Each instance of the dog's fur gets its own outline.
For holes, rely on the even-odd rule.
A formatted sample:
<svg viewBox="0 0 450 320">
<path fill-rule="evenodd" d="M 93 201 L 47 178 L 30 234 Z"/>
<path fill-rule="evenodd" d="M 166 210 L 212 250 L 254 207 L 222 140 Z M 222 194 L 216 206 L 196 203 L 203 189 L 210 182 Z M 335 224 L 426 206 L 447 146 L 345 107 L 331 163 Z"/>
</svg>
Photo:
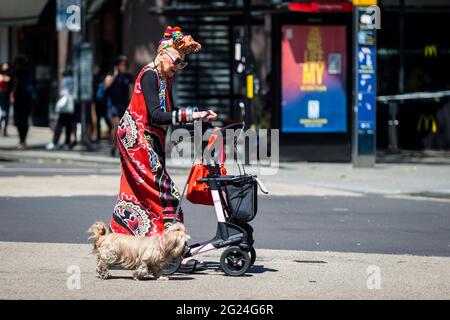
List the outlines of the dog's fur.
<svg viewBox="0 0 450 320">
<path fill-rule="evenodd" d="M 150 273 L 157 279 L 168 279 L 161 276 L 162 269 L 173 259 L 180 257 L 183 253 L 187 242 L 190 238 L 187 234 L 185 226 L 180 223 L 176 223 L 164 231 L 164 236 L 156 235 L 149 237 L 138 237 L 116 233 L 110 233 L 108 228 L 103 222 L 99 221 L 92 225 L 88 231 L 92 236 L 88 239 L 93 239 L 93 253 L 97 255 L 97 270 L 98 276 L 102 279 L 106 279 L 111 278 L 107 268 L 113 264 L 119 264 L 128 269 L 134 269 L 133 278 L 139 280 L 144 278 Z"/>
</svg>

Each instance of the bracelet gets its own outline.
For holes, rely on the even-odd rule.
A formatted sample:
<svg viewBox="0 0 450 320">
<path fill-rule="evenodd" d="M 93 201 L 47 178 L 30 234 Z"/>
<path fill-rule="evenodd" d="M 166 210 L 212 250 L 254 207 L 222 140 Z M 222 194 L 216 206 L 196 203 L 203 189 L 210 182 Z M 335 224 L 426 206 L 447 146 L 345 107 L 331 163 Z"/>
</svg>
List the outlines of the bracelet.
<svg viewBox="0 0 450 320">
<path fill-rule="evenodd" d="M 193 120 L 193 111 L 192 107 L 187 107 L 187 122 L 192 122 Z"/>
<path fill-rule="evenodd" d="M 194 112 L 198 112 L 198 107 L 184 107 L 186 108 L 181 108 L 172 112 L 172 124 L 183 123 L 190 123 L 194 121 L 193 114 Z"/>
<path fill-rule="evenodd" d="M 177 111 L 176 110 L 172 112 L 172 124 L 175 125 L 177 123 L 176 120 Z"/>
</svg>

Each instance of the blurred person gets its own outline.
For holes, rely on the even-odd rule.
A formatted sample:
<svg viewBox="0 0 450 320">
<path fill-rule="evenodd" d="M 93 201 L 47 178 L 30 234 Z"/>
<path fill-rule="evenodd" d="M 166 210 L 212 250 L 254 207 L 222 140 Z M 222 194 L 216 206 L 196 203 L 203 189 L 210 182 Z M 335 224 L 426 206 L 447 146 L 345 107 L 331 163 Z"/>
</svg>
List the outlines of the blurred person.
<svg viewBox="0 0 450 320">
<path fill-rule="evenodd" d="M 109 118 L 107 114 L 107 108 L 106 95 L 105 90 L 106 90 L 105 86 L 103 82 L 104 80 L 104 76 L 101 72 L 100 67 L 96 64 L 93 79 L 93 101 L 95 106 L 96 120 L 96 137 L 94 142 L 99 143 L 101 139 L 101 119 L 103 118 L 109 129 L 110 133 L 112 129 L 112 125 Z"/>
<path fill-rule="evenodd" d="M 8 137 L 7 129 L 9 118 L 10 105 L 11 99 L 10 95 L 11 91 L 11 78 L 9 74 L 9 63 L 2 63 L 0 68 L 0 113 L 1 111 L 0 120 L 0 130 L 4 123 L 3 135 Z"/>
<path fill-rule="evenodd" d="M 74 107 L 74 116 L 72 126 L 72 134 L 73 140 L 71 143 L 70 149 L 73 149 L 78 143 L 78 123 L 81 123 L 81 112 L 82 108 L 81 103 L 79 100 L 75 100 Z"/>
<path fill-rule="evenodd" d="M 107 99 L 107 110 L 108 116 L 112 125 L 111 134 L 111 156 L 116 156 L 117 146 L 117 130 L 119 122 L 128 106 L 129 100 L 133 90 L 133 79 L 131 75 L 128 71 L 128 60 L 126 56 L 120 55 L 116 60 L 113 72 L 105 77 L 104 82 Z"/>
<path fill-rule="evenodd" d="M 85 144 L 89 149 L 91 146 L 91 141 L 93 128 L 92 119 L 92 102 L 83 102 L 79 100 L 75 102 L 75 111 L 72 132 L 73 130 L 73 141 L 71 144 L 70 149 L 74 148 L 78 143 L 78 136 L 79 128 L 81 128 L 81 143 Z M 86 132 L 84 134 L 82 125 L 83 119 L 83 113 L 85 117 L 85 128 Z M 80 126 L 77 125 L 80 124 Z M 85 136 L 82 135 L 85 134 Z"/>
<path fill-rule="evenodd" d="M 47 145 L 46 150 L 52 150 L 59 147 L 59 142 L 60 136 L 62 132 L 63 127 L 65 127 L 65 142 L 64 149 L 69 150 L 71 147 L 71 136 L 73 127 L 74 119 L 74 112 L 75 110 L 73 92 L 74 94 L 74 80 L 72 71 L 70 68 L 66 68 L 62 74 L 62 78 L 60 82 L 59 94 L 59 98 L 56 107 L 56 112 L 58 113 L 58 117 L 54 132 L 53 140 Z"/>
<path fill-rule="evenodd" d="M 11 101 L 13 105 L 14 115 L 14 121 L 19 133 L 19 144 L 18 149 L 23 150 L 27 149 L 26 141 L 29 125 L 28 121 L 30 116 L 33 104 L 36 98 L 36 92 L 32 80 L 28 60 L 25 56 L 20 55 L 15 58 L 13 63 L 11 75 L 12 81 Z"/>
<path fill-rule="evenodd" d="M 175 218 L 179 221 L 183 222 L 183 213 L 180 209 L 176 217 L 176 210 L 180 200 L 180 194 L 173 181 L 167 172 L 165 156 L 165 143 L 168 126 L 185 123 L 191 123 L 196 119 L 202 119 L 207 122 L 217 119 L 217 115 L 212 111 L 199 111 L 194 108 L 176 108 L 172 96 L 172 83 L 174 75 L 181 69 L 187 66 L 186 55 L 198 52 L 202 46 L 190 36 L 183 34 L 179 27 L 167 28 L 158 46 L 156 58 L 142 69 L 136 79 L 134 90 L 131 100 L 119 124 L 117 132 L 117 140 L 121 161 L 121 179 L 119 195 L 110 222 L 110 226 L 113 232 L 139 236 L 151 236 L 158 233 L 162 234 L 173 222 Z M 183 260 L 180 272 L 189 272 L 207 269 L 206 265 L 192 258 L 188 258 Z"/>
</svg>

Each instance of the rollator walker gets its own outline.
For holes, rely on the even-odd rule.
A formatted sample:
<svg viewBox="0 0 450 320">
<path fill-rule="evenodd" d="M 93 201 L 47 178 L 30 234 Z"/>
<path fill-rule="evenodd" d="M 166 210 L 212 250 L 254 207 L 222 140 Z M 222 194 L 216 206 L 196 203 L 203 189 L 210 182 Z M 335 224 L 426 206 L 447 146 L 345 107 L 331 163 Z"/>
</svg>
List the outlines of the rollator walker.
<svg viewBox="0 0 450 320">
<path fill-rule="evenodd" d="M 224 273 L 231 276 L 240 276 L 246 273 L 256 260 L 256 252 L 254 247 L 253 230 L 249 222 L 253 220 L 257 213 L 257 195 L 258 185 L 263 193 L 269 193 L 265 187 L 256 175 L 247 174 L 243 163 L 238 164 L 240 175 L 228 175 L 224 166 L 225 162 L 225 153 L 223 139 L 225 130 L 239 127 L 243 128 L 242 122 L 221 128 L 209 129 L 210 135 L 206 145 L 202 143 L 201 151 L 207 150 L 211 156 L 209 162 L 202 158 L 201 164 L 195 164 L 198 154 L 194 158 L 193 165 L 187 181 L 184 187 L 175 215 L 174 222 L 180 209 L 183 198 L 186 192 L 186 199 L 195 204 L 200 204 L 214 206 L 215 213 L 217 218 L 217 229 L 215 237 L 208 241 L 197 243 L 187 246 L 183 256 L 171 262 L 163 272 L 166 276 L 175 273 L 181 265 L 182 259 L 190 257 L 210 251 L 225 248 L 220 258 L 220 266 Z M 237 154 L 237 140 L 234 136 L 233 149 Z M 174 145 L 175 146 L 182 141 L 182 136 Z"/>
</svg>

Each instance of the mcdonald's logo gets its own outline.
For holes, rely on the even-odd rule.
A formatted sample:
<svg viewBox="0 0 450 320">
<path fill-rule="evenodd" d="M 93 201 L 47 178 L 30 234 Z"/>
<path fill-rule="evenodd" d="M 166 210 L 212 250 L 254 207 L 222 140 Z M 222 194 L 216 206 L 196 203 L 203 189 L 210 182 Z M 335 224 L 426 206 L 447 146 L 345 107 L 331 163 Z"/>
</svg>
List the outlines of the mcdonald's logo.
<svg viewBox="0 0 450 320">
<path fill-rule="evenodd" d="M 431 131 L 432 133 L 436 133 L 437 131 L 437 125 L 435 119 L 435 117 L 431 115 L 425 116 L 427 115 L 421 115 L 419 118 L 417 125 L 417 131 L 420 132 L 422 131 L 422 126 L 424 129 L 424 131 L 429 131 L 431 124 Z"/>
<path fill-rule="evenodd" d="M 436 45 L 426 45 L 424 51 L 424 56 L 427 57 L 433 57 L 437 56 L 437 49 Z"/>
</svg>

